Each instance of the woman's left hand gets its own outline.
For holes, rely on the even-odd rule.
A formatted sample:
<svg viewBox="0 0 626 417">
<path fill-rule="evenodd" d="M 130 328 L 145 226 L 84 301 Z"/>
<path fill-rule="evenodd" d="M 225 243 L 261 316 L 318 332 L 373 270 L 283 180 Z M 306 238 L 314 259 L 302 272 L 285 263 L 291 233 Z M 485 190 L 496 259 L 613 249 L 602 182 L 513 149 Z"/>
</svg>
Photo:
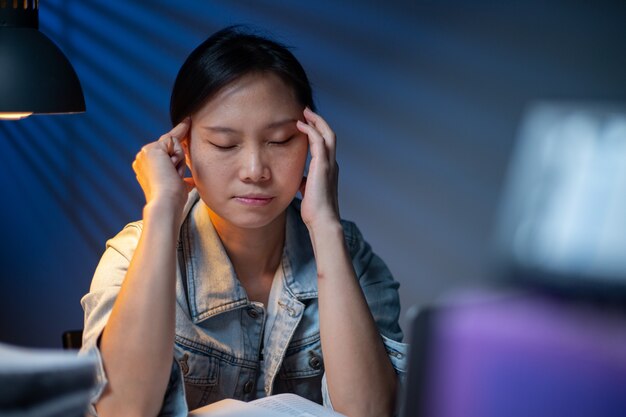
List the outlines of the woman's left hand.
<svg viewBox="0 0 626 417">
<path fill-rule="evenodd" d="M 301 217 L 309 229 L 314 229 L 318 226 L 330 222 L 339 222 L 338 189 L 338 165 L 336 161 L 336 138 L 334 133 L 323 118 L 312 111 L 307 107 L 303 112 L 306 122 L 298 121 L 297 128 L 308 136 L 311 159 L 309 167 L 308 176 L 304 177 L 300 188 L 303 198 L 301 209 Z"/>
</svg>

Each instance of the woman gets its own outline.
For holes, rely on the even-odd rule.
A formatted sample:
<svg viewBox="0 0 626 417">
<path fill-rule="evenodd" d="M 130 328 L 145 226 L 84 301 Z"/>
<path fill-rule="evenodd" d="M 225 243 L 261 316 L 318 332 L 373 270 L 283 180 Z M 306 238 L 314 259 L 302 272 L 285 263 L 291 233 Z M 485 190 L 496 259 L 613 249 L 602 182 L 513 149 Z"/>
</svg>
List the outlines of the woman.
<svg viewBox="0 0 626 417">
<path fill-rule="evenodd" d="M 146 198 L 142 221 L 130 224 L 109 242 L 97 269 L 89 293 L 82 300 L 85 316 L 83 349 L 100 358 L 99 388 L 92 399 L 100 416 L 186 415 L 188 410 L 228 397 L 246 400 L 282 392 L 294 392 L 350 416 L 387 415 L 392 414 L 405 348 L 397 321 L 399 310 L 397 286 L 383 262 L 373 253 L 354 224 L 340 220 L 337 198 L 337 165 L 335 161 L 335 135 L 324 119 L 315 113 L 309 81 L 297 59 L 282 45 L 232 26 L 213 35 L 192 52 L 180 70 L 173 89 L 170 111 L 174 128 L 138 152 L 133 167 Z M 303 177 L 308 151 L 311 156 L 307 178 Z M 192 178 L 184 178 L 186 165 Z M 300 190 L 302 201 L 294 197 Z"/>
</svg>

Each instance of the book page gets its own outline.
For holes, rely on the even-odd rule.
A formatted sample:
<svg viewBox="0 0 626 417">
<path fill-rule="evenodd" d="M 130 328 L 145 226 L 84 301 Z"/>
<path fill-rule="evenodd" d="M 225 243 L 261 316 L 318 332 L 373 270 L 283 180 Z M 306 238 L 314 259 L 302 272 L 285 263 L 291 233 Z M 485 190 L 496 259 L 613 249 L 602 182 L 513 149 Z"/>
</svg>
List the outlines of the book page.
<svg viewBox="0 0 626 417">
<path fill-rule="evenodd" d="M 341 417 L 342 415 L 309 400 L 294 394 L 279 394 L 273 396 L 267 397 L 253 401 L 249 403 L 267 410 L 271 410 L 277 412 L 276 416 L 311 417 Z"/>
<path fill-rule="evenodd" d="M 189 415 L 191 417 L 343 417 L 343 415 L 333 411 L 302 397 L 292 394 L 281 394 L 263 398 L 247 403 L 242 401 L 230 399 L 223 400 L 192 411 Z"/>
<path fill-rule="evenodd" d="M 269 410 L 264 410 L 242 401 L 231 399 L 225 399 L 194 410 L 189 413 L 189 417 L 261 417 L 277 417 L 275 413 Z"/>
</svg>

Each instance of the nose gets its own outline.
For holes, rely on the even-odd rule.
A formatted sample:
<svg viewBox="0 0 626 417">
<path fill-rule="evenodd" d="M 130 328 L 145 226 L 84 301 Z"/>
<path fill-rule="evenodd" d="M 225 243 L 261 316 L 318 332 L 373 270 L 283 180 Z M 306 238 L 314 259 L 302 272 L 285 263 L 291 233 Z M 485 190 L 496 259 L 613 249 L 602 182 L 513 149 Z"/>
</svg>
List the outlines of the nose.
<svg viewBox="0 0 626 417">
<path fill-rule="evenodd" d="M 261 149 L 255 148 L 257 149 L 251 149 L 245 153 L 240 170 L 240 179 L 245 182 L 260 182 L 269 180 L 271 176 L 269 165 Z"/>
</svg>

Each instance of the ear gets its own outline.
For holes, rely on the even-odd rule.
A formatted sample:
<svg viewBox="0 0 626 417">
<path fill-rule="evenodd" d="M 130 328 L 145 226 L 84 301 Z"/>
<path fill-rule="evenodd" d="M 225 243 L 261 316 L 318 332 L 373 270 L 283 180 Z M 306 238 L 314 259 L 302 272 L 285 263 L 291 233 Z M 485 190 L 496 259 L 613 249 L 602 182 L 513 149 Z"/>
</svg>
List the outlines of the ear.
<svg viewBox="0 0 626 417">
<path fill-rule="evenodd" d="M 190 143 L 190 135 L 188 134 L 183 140 L 181 143 L 185 156 L 185 160 L 187 167 L 191 169 L 191 164 Z"/>
</svg>

